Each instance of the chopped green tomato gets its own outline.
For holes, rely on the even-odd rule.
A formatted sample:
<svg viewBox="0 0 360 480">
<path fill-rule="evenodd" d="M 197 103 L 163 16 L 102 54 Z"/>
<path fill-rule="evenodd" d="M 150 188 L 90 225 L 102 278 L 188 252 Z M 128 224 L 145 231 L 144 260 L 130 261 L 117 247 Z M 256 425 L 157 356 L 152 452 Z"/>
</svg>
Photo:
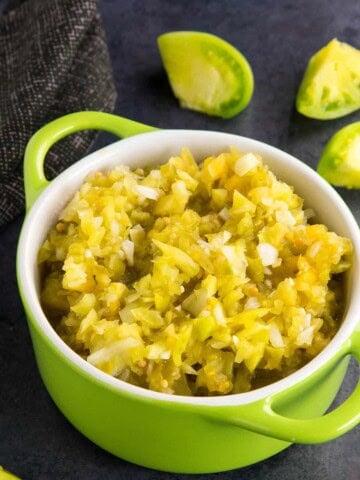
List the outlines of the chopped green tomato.
<svg viewBox="0 0 360 480">
<path fill-rule="evenodd" d="M 225 118 L 230 118 L 244 110 L 249 103 L 253 94 L 254 82 L 251 68 L 244 56 L 230 44 L 215 35 L 201 32 L 180 31 L 163 34 L 158 39 L 159 50 L 174 94 L 179 100 L 182 107 Z"/>
<path fill-rule="evenodd" d="M 19 477 L 17 477 L 14 475 L 3 469 L 4 468 L 0 466 L 0 480 L 19 480 Z"/>
<path fill-rule="evenodd" d="M 345 43 L 341 43 L 337 39 L 333 39 L 332 41 L 316 53 L 310 60 L 306 70 L 296 98 L 296 107 L 299 112 L 308 117 L 323 120 L 336 118 L 344 116 L 360 108 L 360 50 L 357 49 Z"/>
<path fill-rule="evenodd" d="M 360 188 L 360 122 L 355 122 L 341 129 L 333 136 L 325 147 L 319 162 L 317 169 L 318 173 L 333 185 L 349 188 Z"/>
</svg>

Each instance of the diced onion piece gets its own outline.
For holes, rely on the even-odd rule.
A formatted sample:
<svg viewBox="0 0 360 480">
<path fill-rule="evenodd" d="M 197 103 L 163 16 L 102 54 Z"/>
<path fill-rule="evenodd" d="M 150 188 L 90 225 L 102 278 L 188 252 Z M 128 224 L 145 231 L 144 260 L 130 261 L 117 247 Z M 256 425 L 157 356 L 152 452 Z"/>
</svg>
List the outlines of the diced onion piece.
<svg viewBox="0 0 360 480">
<path fill-rule="evenodd" d="M 128 263 L 130 266 L 134 265 L 134 242 L 130 240 L 126 239 L 127 240 L 124 240 L 122 244 L 122 248 L 125 254 L 126 259 Z"/>
<path fill-rule="evenodd" d="M 153 200 L 157 200 L 159 198 L 160 194 L 160 193 L 159 189 L 142 185 L 136 185 L 135 190 L 136 188 L 137 193 L 145 198 Z"/>
<path fill-rule="evenodd" d="M 257 298 L 255 297 L 249 297 L 245 303 L 244 308 L 244 310 L 250 310 L 255 309 L 260 307 L 260 304 Z"/>
<path fill-rule="evenodd" d="M 171 353 L 165 346 L 158 343 L 154 343 L 152 344 L 147 346 L 146 351 L 146 357 L 150 360 L 166 360 L 170 358 L 171 357 Z"/>
<path fill-rule="evenodd" d="M 237 160 L 234 166 L 234 170 L 237 175 L 242 176 L 246 174 L 250 171 L 255 169 L 260 163 L 260 161 L 255 155 L 251 153 L 247 153 L 241 157 Z"/>
<path fill-rule="evenodd" d="M 290 227 L 295 225 L 296 221 L 294 217 L 290 211 L 284 208 L 280 210 L 276 211 L 275 216 L 278 223 L 281 223 Z"/>
<path fill-rule="evenodd" d="M 108 361 L 114 354 L 119 355 L 129 349 L 139 345 L 140 341 L 132 337 L 128 337 L 120 340 L 102 348 L 96 351 L 87 357 L 87 361 L 92 364 L 95 365 L 101 362 Z"/>
<path fill-rule="evenodd" d="M 276 348 L 280 348 L 284 347 L 284 341 L 282 337 L 281 333 L 278 327 L 275 323 L 272 323 L 270 327 L 269 338 L 271 345 Z"/>
<path fill-rule="evenodd" d="M 263 266 L 270 266 L 276 263 L 278 259 L 278 250 L 272 245 L 266 242 L 262 242 L 264 243 L 259 243 L 258 247 L 257 245 L 257 250 Z"/>
<path fill-rule="evenodd" d="M 313 338 L 314 331 L 314 327 L 310 326 L 301 331 L 297 337 L 296 342 L 297 346 L 301 346 L 305 345 L 306 346 L 311 345 Z"/>
</svg>

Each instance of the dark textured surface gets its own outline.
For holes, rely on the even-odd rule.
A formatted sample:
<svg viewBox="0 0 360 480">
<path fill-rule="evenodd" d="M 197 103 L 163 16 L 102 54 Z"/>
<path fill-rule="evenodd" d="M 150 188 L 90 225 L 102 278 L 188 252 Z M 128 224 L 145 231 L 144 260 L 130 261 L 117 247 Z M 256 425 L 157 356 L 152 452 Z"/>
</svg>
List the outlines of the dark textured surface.
<svg viewBox="0 0 360 480">
<path fill-rule="evenodd" d="M 360 119 L 360 111 L 342 119 L 327 122 L 313 121 L 300 116 L 293 109 L 294 97 L 309 56 L 335 36 L 360 48 L 360 3 L 353 0 L 261 1 L 194 1 L 154 0 L 147 2 L 140 0 L 100 1 L 100 8 L 107 33 L 118 94 L 116 110 L 118 114 L 161 127 L 214 129 L 254 137 L 280 147 L 314 167 L 327 139 L 343 125 Z M 19 219 L 0 235 L 0 463 L 26 480 L 69 479 L 89 480 L 108 479 L 168 480 L 172 479 L 255 480 L 358 480 L 360 476 L 360 427 L 356 428 L 344 436 L 327 444 L 311 446 L 295 445 L 273 458 L 254 466 L 225 473 L 189 476 L 160 473 L 133 465 L 116 458 L 99 449 L 75 430 L 58 411 L 44 389 L 36 369 L 25 318 L 17 292 L 15 273 L 15 259 L 16 243 L 21 224 Z M 171 94 L 162 70 L 156 44 L 157 34 L 176 29 L 204 30 L 220 35 L 241 49 L 253 67 L 256 83 L 255 95 L 248 109 L 237 117 L 226 121 L 179 109 Z M 360 221 L 360 192 L 339 190 L 343 197 Z M 338 401 L 351 391 L 358 377 L 358 370 L 353 360 Z M 98 141 L 99 146 L 110 139 L 104 135 Z"/>
</svg>

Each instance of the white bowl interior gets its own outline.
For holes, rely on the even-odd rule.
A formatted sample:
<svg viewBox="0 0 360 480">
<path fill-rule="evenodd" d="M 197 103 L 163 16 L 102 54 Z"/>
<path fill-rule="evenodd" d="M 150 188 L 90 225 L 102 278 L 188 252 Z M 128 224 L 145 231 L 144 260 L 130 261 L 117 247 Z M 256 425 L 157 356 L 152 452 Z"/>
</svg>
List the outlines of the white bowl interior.
<svg viewBox="0 0 360 480">
<path fill-rule="evenodd" d="M 86 157 L 59 175 L 39 197 L 30 211 L 24 223 L 18 246 L 18 278 L 25 300 L 33 315 L 33 318 L 56 348 L 80 368 L 101 381 L 119 389 L 149 397 L 175 402 L 218 405 L 232 405 L 249 403 L 287 388 L 306 377 L 330 359 L 358 325 L 357 315 L 360 310 L 360 286 L 359 263 L 360 235 L 356 221 L 339 195 L 311 168 L 282 151 L 258 141 L 226 133 L 205 131 L 179 130 L 164 130 L 138 135 L 112 144 Z M 246 393 L 219 397 L 183 397 L 158 393 L 143 389 L 118 380 L 100 371 L 82 359 L 65 344 L 55 332 L 46 318 L 39 303 L 39 275 L 37 265 L 37 253 L 49 230 L 55 222 L 59 213 L 82 183 L 87 174 L 93 171 L 105 171 L 119 164 L 125 164 L 133 168 L 146 165 L 155 165 L 166 162 L 170 156 L 178 154 L 183 146 L 188 147 L 199 162 L 208 155 L 216 155 L 234 146 L 245 152 L 254 152 L 262 155 L 264 161 L 279 178 L 294 186 L 296 192 L 305 199 L 305 206 L 315 209 L 317 219 L 339 234 L 351 238 L 355 248 L 354 266 L 347 279 L 347 309 L 343 323 L 338 333 L 326 348 L 312 361 L 297 372 L 284 379 L 263 388 Z"/>
</svg>

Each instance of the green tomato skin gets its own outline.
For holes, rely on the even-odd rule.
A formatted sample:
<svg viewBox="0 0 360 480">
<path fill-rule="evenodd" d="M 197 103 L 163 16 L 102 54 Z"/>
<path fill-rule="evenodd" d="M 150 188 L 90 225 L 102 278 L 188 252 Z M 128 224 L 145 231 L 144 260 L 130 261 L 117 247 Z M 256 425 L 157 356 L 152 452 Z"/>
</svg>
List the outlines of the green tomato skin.
<svg viewBox="0 0 360 480">
<path fill-rule="evenodd" d="M 356 122 L 346 126 L 337 132 L 330 140 L 325 147 L 323 151 L 317 167 L 317 172 L 331 184 L 335 186 L 351 189 L 360 189 L 360 122 Z"/>
</svg>

